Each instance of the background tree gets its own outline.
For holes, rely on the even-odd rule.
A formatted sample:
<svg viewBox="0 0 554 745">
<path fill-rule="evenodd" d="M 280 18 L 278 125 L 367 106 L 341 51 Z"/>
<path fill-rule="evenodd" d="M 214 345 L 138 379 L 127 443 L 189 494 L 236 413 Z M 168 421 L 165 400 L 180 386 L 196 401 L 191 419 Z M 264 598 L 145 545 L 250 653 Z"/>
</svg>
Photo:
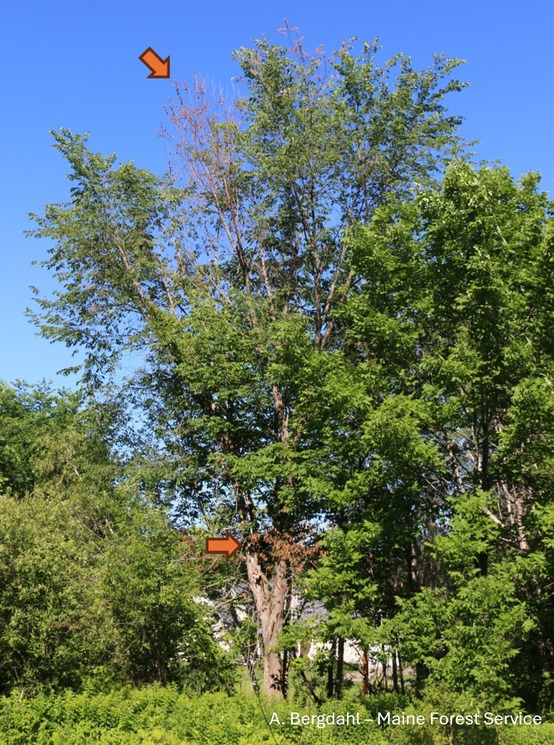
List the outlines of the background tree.
<svg viewBox="0 0 554 745">
<path fill-rule="evenodd" d="M 372 369 L 382 376 L 377 393 L 365 384 L 370 399 L 361 431 L 371 435 L 362 470 L 368 485 L 361 505 L 349 497 L 346 514 L 349 531 L 368 519 L 395 535 L 385 563 L 400 583 L 382 594 L 396 597 L 400 615 L 386 625 L 388 642 L 398 646 L 406 660 L 417 666 L 419 680 L 467 693 L 489 703 L 523 695 L 532 707 L 547 695 L 552 666 L 550 537 L 553 386 L 552 204 L 538 189 L 538 177 L 531 173 L 515 184 L 507 169 L 499 167 L 475 169 L 458 161 L 447 172 L 439 188 L 424 189 L 408 202 L 395 200 L 378 209 L 370 225 L 352 234 L 352 265 L 359 284 L 341 312 L 349 353 L 360 370 Z M 393 617 L 397 611 L 376 599 L 375 612 L 386 607 L 385 619 Z M 387 521 L 384 507 L 403 528 L 395 530 Z M 374 471 L 382 476 L 377 490 L 369 480 Z"/>
<path fill-rule="evenodd" d="M 18 499 L 36 490 L 59 487 L 64 492 L 85 482 L 90 489 L 94 484 L 108 483 L 114 475 L 117 464 L 110 450 L 114 420 L 113 413 L 88 410 L 81 408 L 82 399 L 80 394 L 67 392 L 56 394 L 45 384 L 35 387 L 20 383 L 14 386 L 0 383 L 0 490 Z"/>
</svg>

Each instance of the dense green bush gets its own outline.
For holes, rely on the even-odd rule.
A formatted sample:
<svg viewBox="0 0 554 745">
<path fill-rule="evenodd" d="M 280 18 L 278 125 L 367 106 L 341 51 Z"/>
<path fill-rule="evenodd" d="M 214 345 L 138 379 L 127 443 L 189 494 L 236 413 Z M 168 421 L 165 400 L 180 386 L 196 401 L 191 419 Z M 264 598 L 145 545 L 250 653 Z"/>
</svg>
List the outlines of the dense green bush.
<svg viewBox="0 0 554 745">
<path fill-rule="evenodd" d="M 12 690 L 27 696 L 43 692 L 67 689 L 80 690 L 86 681 L 94 680 L 98 686 L 173 682 L 196 692 L 225 688 L 234 685 L 234 666 L 214 640 L 208 608 L 194 600 L 199 593 L 199 575 L 194 556 L 161 507 L 146 500 L 133 480 L 126 480 L 103 439 L 108 440 L 103 421 L 93 411 L 82 409 L 77 395 L 51 393 L 45 389 L 13 388 L 0 383 L 0 694 L 8 695 Z"/>
</svg>

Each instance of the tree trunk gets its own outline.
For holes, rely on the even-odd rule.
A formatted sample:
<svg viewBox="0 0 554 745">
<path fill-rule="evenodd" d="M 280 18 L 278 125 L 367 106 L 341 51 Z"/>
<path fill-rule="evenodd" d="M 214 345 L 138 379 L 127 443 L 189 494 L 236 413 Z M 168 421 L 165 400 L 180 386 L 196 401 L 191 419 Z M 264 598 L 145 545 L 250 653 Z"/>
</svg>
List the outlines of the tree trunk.
<svg viewBox="0 0 554 745">
<path fill-rule="evenodd" d="M 392 648 L 392 674 L 393 688 L 395 693 L 397 694 L 399 693 L 398 670 L 397 659 L 396 648 Z"/>
<path fill-rule="evenodd" d="M 398 661 L 399 679 L 400 677 L 401 694 L 404 695 L 405 693 L 405 686 L 403 668 L 402 657 L 401 659 L 400 654 L 397 650 Z"/>
<path fill-rule="evenodd" d="M 281 689 L 283 697 L 286 698 L 287 694 L 288 673 L 289 661 L 289 654 L 287 650 L 284 650 L 283 653 L 281 667 Z"/>
<path fill-rule="evenodd" d="M 337 659 L 336 668 L 335 691 L 335 696 L 337 699 L 341 699 L 344 673 L 344 648 L 345 642 L 343 637 L 339 637 L 337 643 Z"/>
<path fill-rule="evenodd" d="M 364 696 L 368 696 L 370 692 L 369 671 L 369 655 L 368 651 L 365 646 L 363 651 L 362 666 L 362 692 Z"/>
<path fill-rule="evenodd" d="M 327 671 L 327 698 L 330 699 L 334 696 L 334 684 L 335 680 L 334 675 L 334 666 L 336 654 L 336 642 L 333 638 L 331 649 L 329 653 L 329 657 Z"/>
<path fill-rule="evenodd" d="M 247 574 L 262 632 L 264 659 L 263 690 L 266 698 L 282 699 L 284 695 L 284 683 L 279 655 L 274 649 L 285 626 L 285 611 L 289 592 L 288 573 L 288 566 L 285 560 L 279 559 L 275 562 L 271 576 L 265 572 L 256 553 L 248 553 L 247 558 Z"/>
</svg>

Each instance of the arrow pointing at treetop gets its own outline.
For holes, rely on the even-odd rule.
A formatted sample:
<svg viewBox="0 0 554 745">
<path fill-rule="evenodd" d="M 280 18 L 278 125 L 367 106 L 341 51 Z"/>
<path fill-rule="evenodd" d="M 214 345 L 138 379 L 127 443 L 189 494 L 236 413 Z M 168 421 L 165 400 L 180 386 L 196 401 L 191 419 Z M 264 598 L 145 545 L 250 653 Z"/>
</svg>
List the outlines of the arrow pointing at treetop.
<svg viewBox="0 0 554 745">
<path fill-rule="evenodd" d="M 152 71 L 148 78 L 170 78 L 170 55 L 164 60 L 149 46 L 138 58 Z"/>
<path fill-rule="evenodd" d="M 206 538 L 206 553 L 221 553 L 226 554 L 228 560 L 242 545 L 233 537 L 229 531 L 227 531 L 226 538 Z"/>
</svg>

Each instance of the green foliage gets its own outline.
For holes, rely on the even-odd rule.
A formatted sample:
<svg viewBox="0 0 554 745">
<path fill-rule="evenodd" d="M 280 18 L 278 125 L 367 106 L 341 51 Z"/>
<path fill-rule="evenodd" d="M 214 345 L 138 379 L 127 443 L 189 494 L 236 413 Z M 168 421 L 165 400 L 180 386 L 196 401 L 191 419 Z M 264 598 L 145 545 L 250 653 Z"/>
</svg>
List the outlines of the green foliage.
<svg viewBox="0 0 554 745">
<path fill-rule="evenodd" d="M 418 687 L 430 695 L 444 687 L 486 702 L 508 704 L 522 695 L 532 707 L 549 695 L 551 632 L 551 595 L 546 588 L 551 574 L 548 520 L 551 505 L 553 376 L 552 231 L 551 205 L 537 188 L 538 178 L 531 173 L 516 184 L 504 167 L 474 169 L 465 162 L 454 162 L 439 187 L 419 190 L 410 202 L 392 201 L 378 209 L 371 224 L 351 233 L 353 265 L 360 278 L 360 290 L 349 299 L 340 315 L 349 336 L 351 355 L 362 365 L 372 364 L 379 384 L 377 402 L 365 417 L 365 431 L 372 433 L 371 461 L 382 469 L 384 491 L 396 499 L 396 518 L 412 528 L 401 545 L 402 528 L 387 524 L 398 545 L 410 551 L 403 582 L 385 594 L 397 596 L 396 607 L 387 607 L 389 619 L 374 637 L 399 649 L 403 661 L 416 666 Z M 352 509 L 348 523 L 349 530 L 381 513 L 370 492 L 364 501 L 367 510 Z M 394 546 L 387 565 L 399 568 L 403 559 Z M 380 458 L 389 439 L 400 452 Z"/>
<path fill-rule="evenodd" d="M 2 495 L 0 513 L 0 568 L 1 582 L 0 603 L 1 627 L 0 636 L 2 689 L 5 693 L 15 686 L 28 691 L 45 684 L 56 687 L 76 685 L 91 666 L 109 655 L 109 643 L 106 638 L 106 621 L 101 602 L 95 591 L 98 569 L 89 552 L 89 541 L 85 527 L 68 504 L 58 504 L 31 497 L 21 501 Z"/>
<path fill-rule="evenodd" d="M 248 745 L 263 743 L 318 745 L 334 743 L 389 745 L 486 745 L 547 745 L 554 734 L 554 725 L 546 722 L 539 726 L 467 727 L 397 725 L 383 728 L 363 721 L 358 725 L 325 725 L 325 716 L 359 712 L 361 720 L 387 711 L 427 716 L 438 710 L 431 705 L 411 705 L 403 698 L 392 694 L 377 696 L 366 705 L 354 697 L 347 702 L 333 702 L 320 707 L 311 706 L 299 707 L 283 704 L 271 707 L 263 702 L 263 711 L 255 697 L 210 693 L 195 697 L 180 693 L 173 687 L 162 688 L 151 686 L 137 690 L 121 688 L 102 693 L 61 694 L 20 700 L 17 696 L 0 699 L 0 729 L 4 745 L 94 745 L 154 745 L 210 745 L 214 743 Z M 310 725 L 290 725 L 291 712 L 321 718 Z M 268 727 L 267 721 L 274 713 L 284 724 Z M 446 696 L 444 712 L 461 711 L 447 703 Z"/>
<path fill-rule="evenodd" d="M 89 411 L 77 409 L 74 397 L 43 392 L 15 391 L 4 387 L 3 396 L 10 404 L 0 418 L 4 431 L 17 436 L 8 441 L 6 464 L 8 494 L 0 495 L 0 664 L 1 692 L 17 689 L 27 694 L 42 689 L 79 688 L 87 679 L 141 682 L 177 682 L 195 690 L 232 685 L 232 665 L 215 643 L 206 613 L 194 599 L 199 581 L 193 558 L 163 511 L 136 498 L 121 479 L 117 486 L 113 480 L 118 471 L 99 432 L 91 428 L 94 421 Z M 26 474 L 31 492 L 17 494 L 18 474 Z"/>
<path fill-rule="evenodd" d="M 411 598 L 400 602 L 400 612 L 380 629 L 381 639 L 396 639 L 406 665 L 423 667 L 427 674 L 425 684 L 426 696 L 432 698 L 445 687 L 453 693 L 466 695 L 477 707 L 516 706 L 520 701 L 511 698 L 519 683 L 513 673 L 513 661 L 534 625 L 533 620 L 528 618 L 526 606 L 517 596 L 513 583 L 506 577 L 491 575 L 472 579 L 451 598 L 445 597 L 442 591 L 422 590 Z"/>
<path fill-rule="evenodd" d="M 95 486 L 102 487 L 113 473 L 115 465 L 111 459 L 109 449 L 113 418 L 105 412 L 81 409 L 81 394 L 66 392 L 55 394 L 44 384 L 37 387 L 31 387 L 21 383 L 13 387 L 0 382 L 0 491 L 20 498 L 35 490 L 79 490 L 81 484 L 86 483 L 91 490 Z"/>
</svg>

